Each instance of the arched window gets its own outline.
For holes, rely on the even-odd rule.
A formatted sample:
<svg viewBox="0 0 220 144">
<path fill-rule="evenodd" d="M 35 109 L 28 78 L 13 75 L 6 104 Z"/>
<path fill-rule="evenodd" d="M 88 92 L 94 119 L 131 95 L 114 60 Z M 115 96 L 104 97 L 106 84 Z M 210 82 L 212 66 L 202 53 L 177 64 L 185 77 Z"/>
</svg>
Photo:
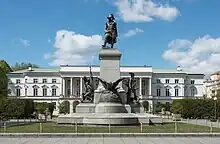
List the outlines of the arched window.
<svg viewBox="0 0 220 144">
<path fill-rule="evenodd" d="M 161 86 L 157 85 L 159 86 L 156 86 L 156 96 L 161 96 Z"/>
<path fill-rule="evenodd" d="M 177 84 L 174 88 L 175 90 L 175 96 L 179 96 L 179 92 L 180 88 Z"/>
<path fill-rule="evenodd" d="M 170 86 L 166 86 L 165 88 L 165 92 L 166 96 L 171 96 L 170 89 L 172 88 Z"/>
<path fill-rule="evenodd" d="M 195 96 L 197 94 L 197 90 L 195 86 L 192 86 L 190 89 L 190 96 Z"/>
<path fill-rule="evenodd" d="M 54 85 L 50 88 L 52 88 L 52 96 L 57 96 L 57 88 L 59 88 L 55 85 Z"/>
<path fill-rule="evenodd" d="M 17 98 L 19 96 L 21 96 L 21 89 L 23 89 L 19 86 L 16 86 L 16 94 Z"/>
<path fill-rule="evenodd" d="M 35 85 L 33 87 L 33 96 L 38 96 L 38 90 L 39 86 Z"/>
<path fill-rule="evenodd" d="M 44 85 L 43 87 L 42 85 L 43 95 L 43 96 L 47 96 L 48 86 Z"/>
</svg>

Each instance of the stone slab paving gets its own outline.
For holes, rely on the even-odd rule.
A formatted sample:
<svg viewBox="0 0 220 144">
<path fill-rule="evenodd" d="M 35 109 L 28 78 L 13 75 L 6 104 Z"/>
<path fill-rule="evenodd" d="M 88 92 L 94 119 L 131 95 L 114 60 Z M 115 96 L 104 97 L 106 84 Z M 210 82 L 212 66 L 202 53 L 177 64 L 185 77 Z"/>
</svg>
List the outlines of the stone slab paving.
<svg viewBox="0 0 220 144">
<path fill-rule="evenodd" d="M 220 138 L 218 137 L 80 137 L 76 138 L 78 137 L 69 138 L 71 137 L 63 138 L 14 138 L 7 138 L 1 137 L 0 140 L 0 144 L 49 144 L 219 144 L 220 142 Z"/>
</svg>

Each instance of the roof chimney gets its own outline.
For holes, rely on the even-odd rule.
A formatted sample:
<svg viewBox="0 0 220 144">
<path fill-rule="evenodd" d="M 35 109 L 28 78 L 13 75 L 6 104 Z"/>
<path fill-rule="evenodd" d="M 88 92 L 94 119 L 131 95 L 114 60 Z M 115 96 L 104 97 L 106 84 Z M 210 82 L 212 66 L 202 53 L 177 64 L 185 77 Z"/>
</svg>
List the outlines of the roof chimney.
<svg viewBox="0 0 220 144">
<path fill-rule="evenodd" d="M 182 71 L 182 69 L 179 65 L 176 70 L 178 71 Z"/>
</svg>

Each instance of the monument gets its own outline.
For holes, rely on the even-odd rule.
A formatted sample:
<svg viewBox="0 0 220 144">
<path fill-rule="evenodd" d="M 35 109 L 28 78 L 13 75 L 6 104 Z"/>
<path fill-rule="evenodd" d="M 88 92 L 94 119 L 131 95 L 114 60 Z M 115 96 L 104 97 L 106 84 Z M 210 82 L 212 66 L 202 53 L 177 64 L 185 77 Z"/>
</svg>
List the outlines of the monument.
<svg viewBox="0 0 220 144">
<path fill-rule="evenodd" d="M 130 79 L 126 82 L 127 90 L 126 92 L 122 87 L 122 82 L 126 78 L 121 78 L 120 65 L 120 60 L 122 55 L 118 49 L 114 48 L 114 45 L 117 41 L 117 25 L 114 21 L 114 16 L 115 15 L 111 14 L 107 17 L 108 21 L 105 25 L 105 36 L 104 43 L 99 53 L 100 67 L 100 76 L 98 77 L 99 83 L 98 88 L 94 90 L 94 80 L 90 66 L 90 76 L 82 78 L 84 81 L 85 91 L 83 94 L 83 102 L 76 106 L 76 113 L 71 114 L 57 117 L 57 123 L 74 123 L 76 122 L 80 124 L 105 125 L 111 124 L 116 125 L 136 125 L 140 123 L 150 123 L 150 121 L 156 123 L 162 123 L 162 118 L 157 116 L 145 113 L 141 110 L 143 109 L 140 104 L 138 95 L 136 93 L 136 83 L 134 79 L 135 76 L 134 73 L 130 73 Z M 110 44 L 110 47 L 107 47 L 107 44 Z"/>
</svg>

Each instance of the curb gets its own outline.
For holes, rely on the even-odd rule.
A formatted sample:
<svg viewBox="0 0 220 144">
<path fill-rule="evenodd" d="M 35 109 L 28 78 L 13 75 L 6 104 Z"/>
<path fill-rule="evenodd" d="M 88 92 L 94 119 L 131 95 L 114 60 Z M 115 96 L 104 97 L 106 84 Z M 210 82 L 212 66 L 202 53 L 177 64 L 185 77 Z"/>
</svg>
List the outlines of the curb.
<svg viewBox="0 0 220 144">
<path fill-rule="evenodd" d="M 54 138 L 71 137 L 220 137 L 220 133 L 0 133 L 0 137 L 7 137 L 11 138 L 26 137 L 36 138 L 47 137 Z"/>
</svg>

